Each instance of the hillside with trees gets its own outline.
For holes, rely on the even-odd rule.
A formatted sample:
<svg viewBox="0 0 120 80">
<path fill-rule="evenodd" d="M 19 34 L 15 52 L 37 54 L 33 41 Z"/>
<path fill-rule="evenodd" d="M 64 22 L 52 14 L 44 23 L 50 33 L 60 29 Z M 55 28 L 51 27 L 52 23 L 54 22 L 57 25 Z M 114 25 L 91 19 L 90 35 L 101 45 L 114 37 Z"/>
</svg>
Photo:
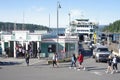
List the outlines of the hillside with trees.
<svg viewBox="0 0 120 80">
<path fill-rule="evenodd" d="M 108 32 L 116 33 L 120 33 L 120 20 L 118 20 L 114 22 L 105 27 L 104 27 L 103 31 L 105 32 L 109 31 Z"/>
<path fill-rule="evenodd" d="M 48 30 L 49 31 L 51 29 L 46 26 L 33 24 L 28 24 L 16 23 L 4 22 L 0 22 L 0 31 L 10 31 L 11 32 L 13 30 L 28 30 L 32 32 L 35 30 Z"/>
</svg>

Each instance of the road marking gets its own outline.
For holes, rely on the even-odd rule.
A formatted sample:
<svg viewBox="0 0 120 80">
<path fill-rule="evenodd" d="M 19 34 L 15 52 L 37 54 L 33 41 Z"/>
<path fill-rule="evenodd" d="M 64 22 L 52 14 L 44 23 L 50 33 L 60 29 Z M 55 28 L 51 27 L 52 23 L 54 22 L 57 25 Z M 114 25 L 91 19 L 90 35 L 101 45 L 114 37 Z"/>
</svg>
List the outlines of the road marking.
<svg viewBox="0 0 120 80">
<path fill-rule="evenodd" d="M 103 73 L 99 72 L 93 71 L 95 72 L 90 72 L 95 74 L 101 76 L 102 74 Z"/>
</svg>

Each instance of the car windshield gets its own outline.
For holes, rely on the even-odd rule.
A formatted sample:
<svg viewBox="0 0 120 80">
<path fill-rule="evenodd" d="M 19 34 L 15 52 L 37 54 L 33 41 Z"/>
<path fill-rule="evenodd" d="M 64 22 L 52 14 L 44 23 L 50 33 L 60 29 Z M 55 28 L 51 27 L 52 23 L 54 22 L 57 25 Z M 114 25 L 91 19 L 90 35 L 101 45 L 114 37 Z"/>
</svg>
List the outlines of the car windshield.
<svg viewBox="0 0 120 80">
<path fill-rule="evenodd" d="M 97 51 L 100 52 L 104 51 L 108 51 L 108 48 L 98 48 Z"/>
</svg>

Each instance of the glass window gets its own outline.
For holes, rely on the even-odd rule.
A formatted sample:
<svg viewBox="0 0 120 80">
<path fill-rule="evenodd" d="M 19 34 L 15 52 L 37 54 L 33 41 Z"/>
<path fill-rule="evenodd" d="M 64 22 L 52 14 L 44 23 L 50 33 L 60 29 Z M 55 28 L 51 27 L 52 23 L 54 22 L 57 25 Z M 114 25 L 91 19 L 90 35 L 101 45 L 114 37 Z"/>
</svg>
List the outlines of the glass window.
<svg viewBox="0 0 120 80">
<path fill-rule="evenodd" d="M 97 51 L 100 52 L 104 51 L 108 51 L 108 48 L 98 48 Z"/>
<path fill-rule="evenodd" d="M 95 30 L 91 29 L 90 28 L 90 32 L 93 32 Z"/>
</svg>

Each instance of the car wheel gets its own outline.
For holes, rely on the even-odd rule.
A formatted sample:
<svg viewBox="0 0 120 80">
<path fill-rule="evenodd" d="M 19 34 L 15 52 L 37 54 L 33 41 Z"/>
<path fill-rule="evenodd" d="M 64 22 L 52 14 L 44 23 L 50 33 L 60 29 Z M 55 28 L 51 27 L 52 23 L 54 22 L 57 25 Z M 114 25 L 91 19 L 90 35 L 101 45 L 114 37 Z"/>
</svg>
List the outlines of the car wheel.
<svg viewBox="0 0 120 80">
<path fill-rule="evenodd" d="M 94 54 L 92 57 L 93 58 L 95 58 Z"/>
<path fill-rule="evenodd" d="M 98 62 L 96 56 L 95 58 L 95 62 Z"/>
<path fill-rule="evenodd" d="M 96 62 L 100 62 L 100 60 L 96 58 L 95 59 Z"/>
<path fill-rule="evenodd" d="M 100 62 L 100 60 L 96 60 L 99 62 Z"/>
</svg>

